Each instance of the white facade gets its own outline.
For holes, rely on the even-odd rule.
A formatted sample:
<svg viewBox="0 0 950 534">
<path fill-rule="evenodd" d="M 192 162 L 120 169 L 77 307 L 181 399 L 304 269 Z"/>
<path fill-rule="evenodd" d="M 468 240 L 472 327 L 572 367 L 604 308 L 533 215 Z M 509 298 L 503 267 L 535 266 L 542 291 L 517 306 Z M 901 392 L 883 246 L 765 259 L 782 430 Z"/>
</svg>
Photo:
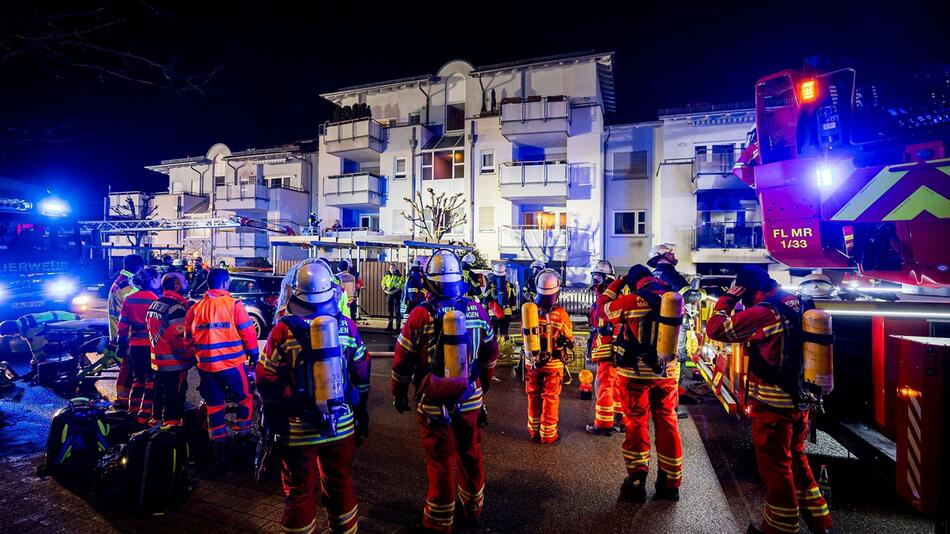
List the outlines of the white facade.
<svg viewBox="0 0 950 534">
<path fill-rule="evenodd" d="M 326 227 L 339 220 L 340 226 L 400 238 L 420 237 L 402 215 L 410 208 L 404 199 L 431 188 L 437 193 L 463 194 L 467 223 L 455 229 L 447 238 L 474 243 L 488 258 L 527 261 L 540 258 L 564 264 L 571 278 L 583 279 L 589 266 L 603 255 L 603 171 L 604 111 L 613 107 L 611 54 L 568 56 L 480 68 L 463 61 L 451 61 L 433 75 L 342 90 L 321 96 L 339 106 L 368 105 L 373 117 L 327 123 L 321 128 L 318 192 L 319 213 Z"/>
<path fill-rule="evenodd" d="M 317 166 L 315 143 L 303 142 L 279 147 L 233 152 L 221 142 L 211 147 L 205 156 L 164 161 L 146 168 L 167 175 L 166 192 L 150 194 L 151 219 L 197 219 L 215 217 L 242 217 L 289 227 L 299 233 L 313 207 L 312 186 Z M 246 265 L 255 260 L 270 258 L 268 232 L 246 227 L 231 229 L 198 229 L 158 232 L 148 237 L 146 243 L 156 248 L 183 246 L 182 256 L 189 258 L 200 256 L 207 262 L 225 261 L 229 265 Z M 125 193 L 110 197 L 110 204 L 122 203 Z M 118 245 L 127 239 L 119 238 L 112 240 Z M 118 215 L 113 208 L 109 216 Z"/>
</svg>

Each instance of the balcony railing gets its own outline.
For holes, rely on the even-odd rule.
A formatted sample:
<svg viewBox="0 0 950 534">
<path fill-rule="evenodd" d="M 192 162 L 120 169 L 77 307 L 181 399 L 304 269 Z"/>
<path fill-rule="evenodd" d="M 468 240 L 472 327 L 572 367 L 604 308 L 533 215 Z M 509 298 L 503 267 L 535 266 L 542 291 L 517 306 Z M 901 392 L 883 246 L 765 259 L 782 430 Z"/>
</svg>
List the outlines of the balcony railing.
<svg viewBox="0 0 950 534">
<path fill-rule="evenodd" d="M 747 222 L 743 224 L 739 224 L 732 222 L 712 222 L 708 223 L 701 223 L 696 227 L 694 249 L 764 249 L 763 227 L 761 222 Z"/>
<path fill-rule="evenodd" d="M 219 247 L 232 248 L 259 248 L 269 246 L 267 234 L 257 232 L 249 233 L 221 232 L 215 236 L 215 245 Z"/>
<path fill-rule="evenodd" d="M 693 174 L 694 178 L 703 175 L 715 174 L 719 175 L 730 174 L 734 165 L 741 153 L 741 149 L 727 152 L 714 152 L 696 155 L 693 160 Z"/>
<path fill-rule="evenodd" d="M 370 118 L 361 118 L 333 123 L 326 123 L 321 128 L 327 152 L 336 155 L 362 162 L 371 161 L 378 158 L 383 149 L 385 134 L 385 127 L 380 123 Z"/>
<path fill-rule="evenodd" d="M 554 183 L 564 184 L 568 183 L 568 166 L 567 161 L 555 160 L 547 161 L 507 162 L 502 165 L 499 181 L 501 185 L 546 185 Z"/>
<path fill-rule="evenodd" d="M 328 204 L 338 206 L 380 206 L 382 198 L 382 178 L 375 174 L 365 172 L 336 175 L 327 177 L 324 193 Z"/>
<path fill-rule="evenodd" d="M 570 127 L 570 103 L 566 97 L 559 96 L 555 97 L 530 97 L 526 99 L 504 99 L 501 104 L 500 123 L 503 136 L 511 142 L 538 147 L 562 147 L 566 145 Z"/>
<path fill-rule="evenodd" d="M 565 96 L 552 96 L 550 97 L 529 97 L 525 99 L 502 99 L 500 119 L 502 123 L 515 121 L 520 122 L 537 120 L 544 121 L 556 119 L 567 119 L 569 114 L 569 102 Z"/>
<path fill-rule="evenodd" d="M 547 228 L 538 226 L 520 225 L 506 225 L 500 227 L 498 233 L 498 244 L 502 252 L 518 254 L 524 258 L 564 261 L 575 248 L 586 249 L 589 234 L 580 229 L 571 227 L 561 228 Z"/>
<path fill-rule="evenodd" d="M 216 188 L 216 201 L 239 200 L 264 200 L 268 198 L 268 189 L 264 184 L 254 183 L 247 183 L 243 184 L 234 184 L 218 185 Z"/>
</svg>

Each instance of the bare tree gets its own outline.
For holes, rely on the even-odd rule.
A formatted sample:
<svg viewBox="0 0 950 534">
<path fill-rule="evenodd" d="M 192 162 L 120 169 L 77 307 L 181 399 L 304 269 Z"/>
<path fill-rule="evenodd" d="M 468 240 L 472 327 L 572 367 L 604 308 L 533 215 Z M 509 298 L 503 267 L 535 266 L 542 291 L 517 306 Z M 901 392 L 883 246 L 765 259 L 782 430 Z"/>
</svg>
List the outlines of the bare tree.
<svg viewBox="0 0 950 534">
<path fill-rule="evenodd" d="M 442 238 L 454 228 L 467 223 L 467 216 L 462 208 L 465 203 L 463 195 L 459 193 L 449 196 L 444 193 L 436 194 L 432 188 L 427 188 L 428 202 L 424 200 L 421 192 L 417 192 L 417 199 L 403 198 L 412 208 L 411 213 L 402 215 L 412 224 L 414 229 L 418 229 L 422 234 L 438 243 L 442 243 Z"/>
<path fill-rule="evenodd" d="M 116 205 L 110 206 L 110 214 L 119 219 L 132 220 L 143 220 L 153 218 L 157 210 L 157 206 L 150 204 L 151 196 L 142 195 L 142 203 L 138 206 L 130 194 L 126 198 Z M 148 232 L 131 232 L 125 235 L 131 247 L 132 246 L 139 250 L 145 237 L 152 234 Z"/>
</svg>

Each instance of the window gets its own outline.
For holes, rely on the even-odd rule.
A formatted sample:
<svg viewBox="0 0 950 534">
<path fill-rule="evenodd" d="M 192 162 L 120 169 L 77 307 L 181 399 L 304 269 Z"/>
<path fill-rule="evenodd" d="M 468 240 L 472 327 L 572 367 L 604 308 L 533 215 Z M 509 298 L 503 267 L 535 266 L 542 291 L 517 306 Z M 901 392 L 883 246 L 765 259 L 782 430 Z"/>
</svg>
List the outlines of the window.
<svg viewBox="0 0 950 534">
<path fill-rule="evenodd" d="M 495 232 L 496 230 L 494 220 L 494 206 L 479 207 L 479 232 Z"/>
<path fill-rule="evenodd" d="M 359 227 L 371 230 L 379 230 L 379 215 L 361 215 L 359 220 L 360 220 Z"/>
<path fill-rule="evenodd" d="M 258 290 L 254 282 L 249 280 L 239 279 L 231 279 L 229 285 L 229 292 L 234 293 L 256 293 Z"/>
<path fill-rule="evenodd" d="M 397 157 L 394 161 L 394 168 L 393 175 L 394 179 L 405 179 L 407 176 L 407 169 L 406 171 L 407 159 L 404 157 Z"/>
<path fill-rule="evenodd" d="M 393 211 L 392 218 L 392 232 L 395 234 L 403 234 L 408 233 L 407 226 L 408 228 L 409 222 L 405 218 L 404 211 Z"/>
<path fill-rule="evenodd" d="M 432 180 L 434 175 L 433 162 L 433 153 L 429 152 L 422 154 L 422 180 Z"/>
<path fill-rule="evenodd" d="M 448 131 L 464 130 L 464 103 L 458 103 L 454 104 L 448 104 L 446 107 L 446 113 L 445 130 Z"/>
<path fill-rule="evenodd" d="M 708 150 L 706 145 L 697 145 L 695 146 L 694 147 L 694 153 L 697 157 L 698 156 L 706 155 Z"/>
<path fill-rule="evenodd" d="M 630 210 L 628 211 L 616 211 L 614 214 L 614 235 L 646 236 L 646 210 Z"/>
<path fill-rule="evenodd" d="M 495 169 L 494 156 L 494 150 L 484 150 L 480 152 L 480 174 L 493 174 L 497 171 Z"/>
<path fill-rule="evenodd" d="M 465 155 L 464 151 L 458 150 L 452 152 L 453 171 L 452 178 L 464 178 L 465 162 Z"/>
<path fill-rule="evenodd" d="M 423 152 L 422 165 L 422 180 L 428 180 L 435 179 L 435 180 L 459 178 L 463 178 L 465 169 L 465 157 L 464 150 L 445 150 L 447 151 L 427 152 Z"/>
<path fill-rule="evenodd" d="M 420 112 L 410 112 L 408 115 L 408 124 L 413 125 L 420 124 L 421 120 L 421 116 Z"/>
<path fill-rule="evenodd" d="M 648 178 L 648 155 L 647 151 L 622 151 L 613 153 L 611 177 L 614 180 L 621 180 L 644 179 Z"/>
<path fill-rule="evenodd" d="M 265 180 L 267 187 L 272 189 L 279 188 L 289 189 L 291 186 L 291 176 L 285 176 L 283 177 L 266 177 Z"/>
<path fill-rule="evenodd" d="M 214 178 L 214 182 L 216 186 L 225 185 L 226 181 L 225 183 L 226 177 L 224 176 L 215 176 Z"/>
</svg>

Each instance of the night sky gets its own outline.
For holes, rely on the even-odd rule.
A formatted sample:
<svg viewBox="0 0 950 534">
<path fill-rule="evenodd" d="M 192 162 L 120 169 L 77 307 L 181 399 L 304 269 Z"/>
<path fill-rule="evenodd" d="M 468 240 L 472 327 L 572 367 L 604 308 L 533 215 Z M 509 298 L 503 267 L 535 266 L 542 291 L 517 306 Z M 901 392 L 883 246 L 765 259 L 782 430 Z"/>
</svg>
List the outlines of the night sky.
<svg viewBox="0 0 950 534">
<path fill-rule="evenodd" d="M 393 2 L 383 8 L 369 2 L 348 2 L 343 9 L 328 10 L 324 2 L 300 3 L 191 2 L 185 5 L 122 1 L 113 4 L 21 1 L 0 3 L 0 175 L 45 184 L 71 200 L 81 217 L 98 218 L 105 188 L 159 190 L 168 186 L 163 177 L 142 168 L 164 159 L 201 155 L 215 142 L 225 142 L 233 151 L 316 137 L 317 125 L 329 116 L 329 106 L 317 94 L 345 86 L 434 72 L 448 60 L 462 58 L 479 65 L 585 50 L 614 51 L 619 113 L 607 119 L 614 123 L 655 119 L 658 107 L 751 100 L 754 81 L 762 75 L 785 68 L 799 68 L 807 55 L 824 54 L 875 70 L 909 62 L 949 63 L 947 1 L 890 3 L 802 1 L 786 2 L 619 2 L 602 5 L 589 1 L 560 4 L 552 2 L 516 7 L 500 2 L 444 2 L 426 6 L 419 2 Z M 221 68 L 201 95 L 121 80 L 95 70 L 105 53 L 110 66 L 125 53 L 174 67 L 176 73 L 200 75 Z M 85 29 L 98 20 L 105 27 L 79 37 L 86 46 L 63 57 L 43 52 L 41 41 L 19 39 L 18 35 L 72 23 L 79 15 Z M 91 62 L 92 67 L 78 68 L 76 62 Z"/>
</svg>

